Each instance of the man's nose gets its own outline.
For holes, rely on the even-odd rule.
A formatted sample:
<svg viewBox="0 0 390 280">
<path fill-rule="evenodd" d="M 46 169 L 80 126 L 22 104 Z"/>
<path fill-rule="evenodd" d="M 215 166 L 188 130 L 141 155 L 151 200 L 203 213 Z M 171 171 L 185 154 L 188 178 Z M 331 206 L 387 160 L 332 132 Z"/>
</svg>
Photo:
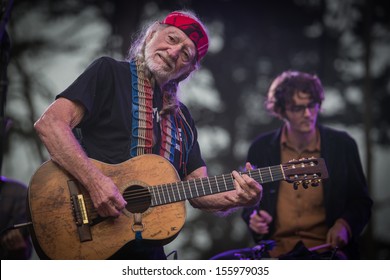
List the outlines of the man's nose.
<svg viewBox="0 0 390 280">
<path fill-rule="evenodd" d="M 309 107 L 307 105 L 304 110 L 304 114 L 305 116 L 309 116 L 313 114 L 313 110 Z"/>
<path fill-rule="evenodd" d="M 168 53 L 171 58 L 176 59 L 179 57 L 181 50 L 180 46 L 178 45 L 174 45 L 172 46 L 168 49 Z"/>
</svg>

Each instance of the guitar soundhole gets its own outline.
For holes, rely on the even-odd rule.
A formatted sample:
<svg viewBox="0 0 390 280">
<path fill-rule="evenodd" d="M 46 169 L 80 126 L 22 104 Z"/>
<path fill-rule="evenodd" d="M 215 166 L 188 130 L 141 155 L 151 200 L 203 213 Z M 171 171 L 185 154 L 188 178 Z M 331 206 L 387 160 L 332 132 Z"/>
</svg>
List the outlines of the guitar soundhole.
<svg viewBox="0 0 390 280">
<path fill-rule="evenodd" d="M 134 185 L 129 187 L 124 191 L 123 196 L 124 198 L 127 202 L 126 208 L 129 212 L 134 213 L 142 213 L 146 211 L 150 206 L 151 202 L 151 196 L 149 191 L 145 188 L 141 186 L 137 185 Z"/>
</svg>

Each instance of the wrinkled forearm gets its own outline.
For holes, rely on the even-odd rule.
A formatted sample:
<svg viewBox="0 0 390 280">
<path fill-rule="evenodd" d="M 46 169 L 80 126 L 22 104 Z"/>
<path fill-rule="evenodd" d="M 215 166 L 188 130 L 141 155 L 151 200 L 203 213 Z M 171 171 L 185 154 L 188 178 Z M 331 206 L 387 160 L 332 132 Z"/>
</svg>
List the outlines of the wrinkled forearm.
<svg viewBox="0 0 390 280">
<path fill-rule="evenodd" d="M 37 129 L 38 134 L 48 151 L 52 160 L 61 166 L 81 182 L 84 186 L 88 187 L 100 173 L 94 165 L 90 161 L 73 135 L 73 134 L 69 127 L 59 123 L 53 123 L 49 126 L 41 127 Z"/>
<path fill-rule="evenodd" d="M 197 208 L 206 211 L 210 212 L 214 212 L 220 215 L 225 215 L 229 214 L 235 210 L 239 207 L 239 205 L 235 205 L 232 201 L 228 199 L 228 197 L 234 195 L 235 191 L 227 191 L 229 192 L 220 193 L 212 195 L 200 197 L 193 199 L 189 201 L 194 208 Z"/>
<path fill-rule="evenodd" d="M 224 212 L 231 208 L 235 207 L 232 202 L 227 199 L 227 197 L 234 195 L 234 191 L 227 191 L 229 192 L 219 193 L 211 195 L 199 197 L 189 200 L 190 204 L 194 207 L 204 211 L 213 212 Z M 207 177 L 207 169 L 205 166 L 199 168 L 195 170 L 187 176 L 184 180 L 189 180 Z"/>
<path fill-rule="evenodd" d="M 260 184 L 248 176 L 246 175 L 241 176 L 238 172 L 234 171 L 232 173 L 234 181 L 235 190 L 228 191 L 216 194 L 195 198 L 190 201 L 191 205 L 196 208 L 211 212 L 220 212 L 217 214 L 224 215 L 230 214 L 239 207 L 252 206 L 260 201 L 261 198 L 262 188 Z M 207 177 L 207 172 L 205 167 L 201 167 L 190 174 L 184 179 L 186 180 Z"/>
<path fill-rule="evenodd" d="M 35 123 L 34 127 L 42 141 L 46 147 L 53 161 L 60 165 L 79 181 L 88 191 L 94 206 L 97 210 L 98 214 L 103 217 L 109 216 L 118 217 L 125 206 L 126 202 L 111 178 L 105 176 L 95 164 L 88 157 L 78 142 L 72 131 L 75 126 L 79 124 L 84 114 L 84 106 L 63 98 L 59 98 L 45 112 L 39 120 Z"/>
<path fill-rule="evenodd" d="M 55 101 L 35 124 L 34 127 L 38 135 L 48 151 L 52 160 L 61 166 L 81 182 L 86 188 L 91 188 L 94 183 L 92 183 L 103 175 L 89 159 L 73 134 L 72 130 L 82 118 L 83 112 L 82 107 L 78 107 L 66 100 L 63 99 Z"/>
</svg>

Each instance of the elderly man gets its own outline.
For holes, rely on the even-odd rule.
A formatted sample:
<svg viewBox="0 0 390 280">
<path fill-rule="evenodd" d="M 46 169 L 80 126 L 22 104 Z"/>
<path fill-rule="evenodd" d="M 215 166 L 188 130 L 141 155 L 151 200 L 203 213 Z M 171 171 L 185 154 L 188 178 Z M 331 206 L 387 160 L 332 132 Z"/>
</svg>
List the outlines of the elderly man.
<svg viewBox="0 0 390 280">
<path fill-rule="evenodd" d="M 162 21 L 153 23 L 133 42 L 127 61 L 119 61 L 106 57 L 97 59 L 63 92 L 54 101 L 35 124 L 35 128 L 51 156 L 52 161 L 56 162 L 76 178 L 88 191 L 95 207 L 101 217 L 122 215 L 127 203 L 112 179 L 105 175 L 91 162 L 89 157 L 113 165 L 144 154 L 157 154 L 168 160 L 174 167 L 182 180 L 207 177 L 207 170 L 200 151 L 195 125 L 188 110 L 177 98 L 177 85 L 199 67 L 199 63 L 207 52 L 209 40 L 205 26 L 192 12 L 176 11 L 166 16 Z M 261 185 L 247 176 L 233 171 L 235 189 L 217 194 L 199 197 L 189 200 L 193 206 L 209 211 L 224 211 L 236 207 L 253 205 L 259 201 L 262 190 Z M 141 242 L 129 243 L 112 257 L 122 259 L 164 259 L 165 255 L 162 247 L 145 243 Z"/>
</svg>

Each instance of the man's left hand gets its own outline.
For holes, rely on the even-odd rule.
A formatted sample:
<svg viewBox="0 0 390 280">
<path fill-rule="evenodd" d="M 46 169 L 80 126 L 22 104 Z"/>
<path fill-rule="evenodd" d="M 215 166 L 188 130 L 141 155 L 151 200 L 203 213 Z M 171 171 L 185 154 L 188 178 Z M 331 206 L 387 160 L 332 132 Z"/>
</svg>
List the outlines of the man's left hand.
<svg viewBox="0 0 390 280">
<path fill-rule="evenodd" d="M 340 221 L 336 221 L 332 228 L 330 228 L 327 234 L 327 243 L 331 244 L 333 248 L 337 247 L 341 248 L 348 244 L 349 240 L 349 233 L 346 225 Z"/>
<path fill-rule="evenodd" d="M 252 206 L 257 204 L 261 200 L 262 194 L 262 185 L 260 184 L 252 178 L 245 174 L 241 175 L 237 171 L 233 171 L 232 174 L 234 178 L 235 193 L 233 196 L 229 195 L 230 196 L 226 198 L 237 206 Z M 252 166 L 247 161 L 246 166 L 246 170 L 253 170 Z"/>
</svg>

